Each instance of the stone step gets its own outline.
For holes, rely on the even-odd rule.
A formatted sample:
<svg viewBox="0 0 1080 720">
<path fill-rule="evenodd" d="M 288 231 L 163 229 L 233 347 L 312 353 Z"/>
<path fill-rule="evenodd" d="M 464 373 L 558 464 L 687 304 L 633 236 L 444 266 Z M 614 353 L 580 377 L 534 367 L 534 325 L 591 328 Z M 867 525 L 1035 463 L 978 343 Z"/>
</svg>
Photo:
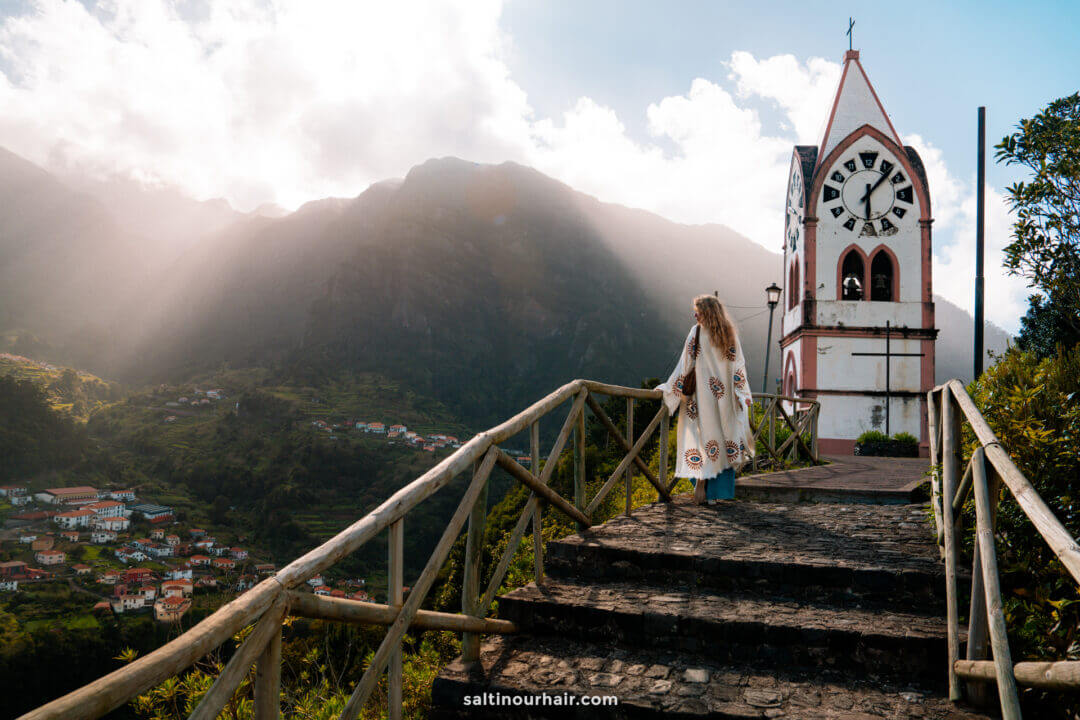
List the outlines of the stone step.
<svg viewBox="0 0 1080 720">
<path fill-rule="evenodd" d="M 726 663 L 701 654 L 616 646 L 524 634 L 493 638 L 482 645 L 480 662 L 468 668 L 459 659 L 443 668 L 432 688 L 432 717 L 447 720 L 451 718 L 716 718 L 746 720 L 781 718 L 788 720 L 877 720 L 918 717 L 927 720 L 989 720 L 987 716 L 953 704 L 936 692 L 918 684 L 898 683 L 871 675 L 857 676 L 831 669 L 764 671 L 751 664 Z M 580 697 L 615 697 L 618 705 L 580 705 Z"/>
<path fill-rule="evenodd" d="M 656 586 L 700 587 L 723 591 L 758 592 L 821 602 L 902 607 L 918 612 L 942 612 L 944 605 L 944 572 L 934 547 L 923 505 L 809 504 L 788 505 L 737 501 L 710 507 L 697 506 L 681 495 L 671 503 L 660 503 L 637 509 L 631 518 L 621 517 L 549 544 L 545 560 L 546 573 L 555 578 L 642 582 Z"/>
<path fill-rule="evenodd" d="M 771 481 L 763 477 L 739 478 L 736 482 L 735 497 L 739 500 L 792 504 L 809 502 L 820 503 L 855 504 L 909 504 L 922 500 L 927 493 L 923 485 L 910 489 L 874 489 L 840 486 L 835 487 L 822 483 L 803 484 Z"/>
<path fill-rule="evenodd" d="M 929 480 L 923 475 L 927 467 L 925 458 L 831 457 L 826 464 L 812 467 L 742 476 L 736 481 L 736 498 L 750 501 L 790 503 L 805 502 L 855 504 L 908 504 L 926 502 L 929 498 Z"/>
<path fill-rule="evenodd" d="M 881 676 L 917 677 L 928 686 L 944 687 L 945 675 L 942 660 L 947 654 L 945 616 L 804 602 L 776 597 L 740 594 L 719 594 L 702 590 L 685 590 L 624 583 L 589 584 L 548 579 L 542 585 L 530 584 L 504 595 L 499 601 L 499 616 L 517 623 L 522 631 L 533 635 L 550 635 L 630 646 L 703 654 L 725 662 L 754 662 L 761 667 L 783 668 L 793 666 L 847 668 L 855 677 L 871 673 Z"/>
</svg>

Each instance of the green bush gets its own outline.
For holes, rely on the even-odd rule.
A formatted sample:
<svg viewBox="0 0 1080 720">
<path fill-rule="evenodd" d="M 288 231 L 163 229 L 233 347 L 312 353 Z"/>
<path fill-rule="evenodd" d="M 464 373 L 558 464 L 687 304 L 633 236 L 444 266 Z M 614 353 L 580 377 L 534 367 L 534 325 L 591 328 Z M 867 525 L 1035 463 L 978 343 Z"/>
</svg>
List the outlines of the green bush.
<svg viewBox="0 0 1080 720">
<path fill-rule="evenodd" d="M 901 432 L 893 435 L 890 439 L 894 442 L 910 445 L 918 445 L 919 442 L 917 438 L 911 434 L 906 432 Z"/>
<path fill-rule="evenodd" d="M 1074 539 L 1080 532 L 1080 506 L 1076 482 L 1080 471 L 1080 345 L 1041 361 L 1035 354 L 1010 349 L 967 390 L 1012 459 Z M 1002 487 L 997 523 L 998 555 L 1006 617 L 1014 659 L 1080 659 L 1080 596 L 1077 587 L 1006 488 Z M 965 543 L 970 558 L 971 530 L 975 524 L 973 502 L 969 499 L 964 509 Z M 965 427 L 965 462 L 977 444 L 972 432 Z M 1027 702 L 1040 702 L 1037 691 L 1028 689 Z M 1061 696 L 1040 699 L 1055 703 L 1065 702 Z M 1054 705 L 1055 714 L 1063 707 Z"/>
<path fill-rule="evenodd" d="M 857 439 L 855 443 L 860 444 L 886 442 L 889 440 L 889 436 L 882 432 L 874 430 L 863 432 Z"/>
</svg>

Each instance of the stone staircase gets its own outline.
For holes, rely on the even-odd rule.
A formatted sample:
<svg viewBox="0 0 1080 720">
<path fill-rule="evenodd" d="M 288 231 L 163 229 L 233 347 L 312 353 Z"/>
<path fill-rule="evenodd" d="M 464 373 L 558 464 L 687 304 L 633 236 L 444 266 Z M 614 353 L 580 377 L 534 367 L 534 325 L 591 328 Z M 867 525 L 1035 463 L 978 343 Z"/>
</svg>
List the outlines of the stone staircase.
<svg viewBox="0 0 1080 720">
<path fill-rule="evenodd" d="M 467 668 L 459 660 L 446 667 L 433 685 L 434 717 L 682 717 L 865 720 L 884 718 L 968 719 L 988 717 L 949 702 L 945 693 L 944 575 L 920 504 L 819 503 L 791 504 L 739 501 L 712 508 L 698 507 L 682 496 L 673 503 L 649 506 L 548 546 L 545 581 L 512 591 L 499 600 L 499 615 L 520 625 L 522 633 L 485 641 L 479 663 Z M 619 705 L 599 707 L 564 704 L 583 696 L 616 696 Z M 503 706 L 466 704 L 467 697 L 499 692 Z"/>
</svg>

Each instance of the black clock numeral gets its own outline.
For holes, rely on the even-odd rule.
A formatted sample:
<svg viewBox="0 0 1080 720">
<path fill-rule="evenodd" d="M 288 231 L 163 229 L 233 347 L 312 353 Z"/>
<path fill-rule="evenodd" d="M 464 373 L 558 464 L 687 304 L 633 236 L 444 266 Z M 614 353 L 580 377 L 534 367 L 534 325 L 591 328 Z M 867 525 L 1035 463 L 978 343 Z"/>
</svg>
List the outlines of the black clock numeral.
<svg viewBox="0 0 1080 720">
<path fill-rule="evenodd" d="M 903 218 L 907 211 L 903 208 L 898 207 L 894 207 L 892 210 L 893 214 L 899 218 Z"/>
<path fill-rule="evenodd" d="M 896 227 L 886 218 L 881 218 L 880 223 L 880 227 L 883 232 Z"/>
<path fill-rule="evenodd" d="M 857 167 L 854 159 L 849 159 L 844 163 L 844 167 L 850 172 L 855 172 Z"/>
<path fill-rule="evenodd" d="M 849 218 L 842 226 L 852 232 L 855 228 L 855 224 L 856 222 L 854 218 Z"/>
<path fill-rule="evenodd" d="M 846 177 L 838 171 L 834 171 L 829 178 L 832 180 L 839 183 L 843 183 Z"/>
<path fill-rule="evenodd" d="M 882 160 L 880 166 L 880 171 L 883 175 L 887 175 L 893 170 L 895 166 L 887 160 Z"/>
<path fill-rule="evenodd" d="M 897 191 L 896 195 L 897 199 L 905 202 L 909 204 L 913 202 L 913 195 L 912 186 L 908 186 Z"/>
<path fill-rule="evenodd" d="M 840 192 L 834 187 L 828 185 L 824 185 L 824 202 L 830 202 L 840 197 Z"/>
<path fill-rule="evenodd" d="M 830 209 L 833 217 L 838 217 L 844 213 L 844 208 L 841 206 L 837 206 Z"/>
<path fill-rule="evenodd" d="M 878 152 L 860 152 L 859 157 L 865 169 L 872 169 L 876 163 L 878 156 Z"/>
<path fill-rule="evenodd" d="M 898 172 L 890 179 L 893 184 L 898 184 L 905 181 L 904 173 Z"/>
</svg>

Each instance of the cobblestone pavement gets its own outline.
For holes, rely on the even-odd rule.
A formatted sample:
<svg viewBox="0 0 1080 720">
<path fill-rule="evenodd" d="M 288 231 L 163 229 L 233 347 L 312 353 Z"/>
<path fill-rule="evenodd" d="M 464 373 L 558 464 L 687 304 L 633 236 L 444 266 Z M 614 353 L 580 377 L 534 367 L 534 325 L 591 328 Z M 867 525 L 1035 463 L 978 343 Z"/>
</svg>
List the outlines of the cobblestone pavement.
<svg viewBox="0 0 1080 720">
<path fill-rule="evenodd" d="M 466 715 L 463 695 L 491 692 L 535 694 L 618 695 L 621 708 L 605 715 L 655 714 L 755 719 L 780 718 L 788 720 L 872 720 L 920 718 L 928 720 L 987 720 L 984 716 L 913 687 L 870 676 L 853 680 L 849 675 L 827 669 L 797 670 L 785 674 L 763 673 L 750 666 L 720 664 L 697 656 L 645 650 L 626 651 L 558 638 L 523 636 L 514 638 L 494 638 L 483 645 L 480 666 L 470 672 L 459 661 L 445 667 L 432 697 L 442 716 Z M 518 708 L 509 716 L 522 717 L 553 715 Z"/>
<path fill-rule="evenodd" d="M 568 547 L 599 546 L 643 553 L 659 553 L 674 558 L 769 561 L 825 568 L 855 568 L 898 572 L 921 571 L 935 575 L 941 572 L 924 505 L 893 505 L 783 504 L 734 501 L 711 507 L 694 505 L 688 496 L 677 496 L 672 503 L 658 503 L 635 510 L 632 518 L 620 517 L 557 542 Z"/>
</svg>

